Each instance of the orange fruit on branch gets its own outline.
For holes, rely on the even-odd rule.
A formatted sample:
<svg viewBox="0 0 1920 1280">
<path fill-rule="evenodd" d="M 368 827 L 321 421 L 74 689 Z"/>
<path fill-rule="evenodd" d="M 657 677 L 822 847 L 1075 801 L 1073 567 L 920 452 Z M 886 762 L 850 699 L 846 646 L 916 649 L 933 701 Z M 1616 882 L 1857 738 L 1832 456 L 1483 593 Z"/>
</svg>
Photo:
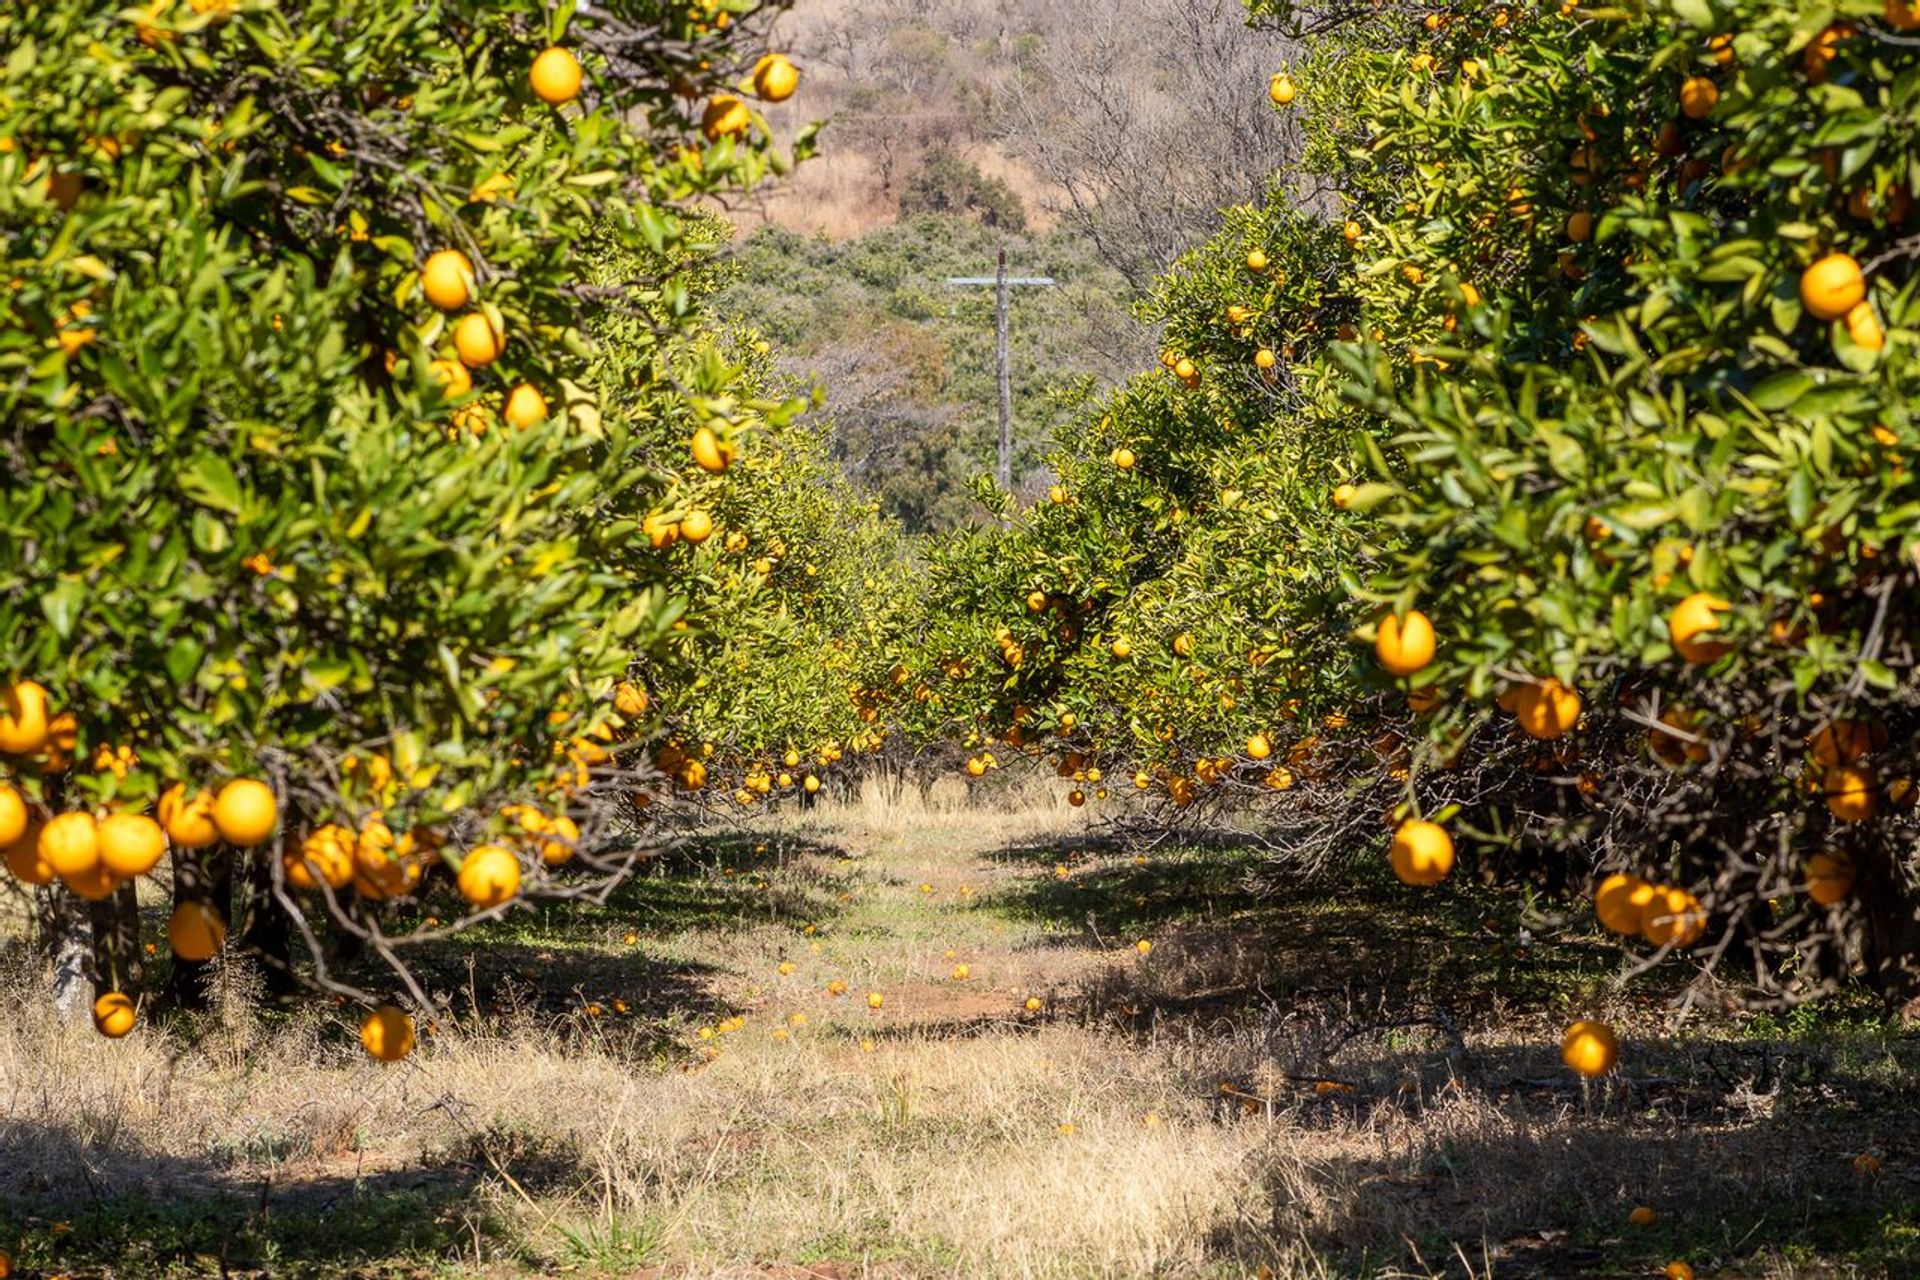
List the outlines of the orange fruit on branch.
<svg viewBox="0 0 1920 1280">
<path fill-rule="evenodd" d="M 93 1019 L 97 1032 L 110 1039 L 122 1038 L 133 1030 L 137 1020 L 136 1008 L 132 998 L 118 992 L 101 995 L 93 1004 Z"/>
<path fill-rule="evenodd" d="M 1384 670 L 1396 677 L 1410 676 L 1424 668 L 1433 660 L 1438 645 L 1431 620 L 1420 610 L 1408 610 L 1404 616 L 1389 614 L 1382 618 L 1377 627 L 1375 645 L 1376 656 Z"/>
<path fill-rule="evenodd" d="M 374 1060 L 385 1063 L 397 1062 L 408 1056 L 415 1046 L 415 1027 L 412 1017 L 394 1005 L 382 1005 L 370 1012 L 362 1022 L 359 1035 L 363 1048 Z"/>
<path fill-rule="evenodd" d="M 212 816 L 214 824 L 223 840 L 244 847 L 261 844 L 272 835 L 278 823 L 278 803 L 273 791 L 265 783 L 252 779 L 236 779 L 223 786 L 214 801 Z"/>
<path fill-rule="evenodd" d="M 500 845 L 482 845 L 470 851 L 462 861 L 457 876 L 457 886 L 462 896 L 476 909 L 486 910 L 508 902 L 519 893 L 520 869 L 518 861 L 510 850 Z"/>
<path fill-rule="evenodd" d="M 198 849 L 212 845 L 221 838 L 213 817 L 214 797 L 206 790 L 197 790 L 189 796 L 185 783 L 176 783 L 160 796 L 156 809 L 157 817 L 172 845 L 177 848 Z"/>
<path fill-rule="evenodd" d="M 53 817 L 40 830 L 38 844 L 40 857 L 56 876 L 69 880 L 96 872 L 100 864 L 98 825 L 90 812 L 68 812 Z"/>
<path fill-rule="evenodd" d="M 790 98 L 797 89 L 800 77 L 798 70 L 785 54 L 771 53 L 760 58 L 754 68 L 752 78 L 755 95 L 764 101 L 778 103 Z"/>
<path fill-rule="evenodd" d="M 227 931 L 225 923 L 216 909 L 206 903 L 187 901 L 176 907 L 169 920 L 167 934 L 170 948 L 175 956 L 188 962 L 203 962 L 212 958 L 224 944 Z"/>
<path fill-rule="evenodd" d="M 430 303 L 441 311 L 455 311 L 467 306 L 472 297 L 473 268 L 470 259 L 459 250 L 443 249 L 431 255 L 422 269 L 420 278 L 423 292 Z"/>
<path fill-rule="evenodd" d="M 569 50 L 555 46 L 546 49 L 536 57 L 529 71 L 529 83 L 535 95 L 552 106 L 564 105 L 578 96 L 583 80 L 583 71 L 577 59 Z"/>
<path fill-rule="evenodd" d="M 1705 592 L 1695 592 L 1679 602 L 1668 614 L 1669 635 L 1675 651 L 1688 663 L 1698 665 L 1712 662 L 1727 652 L 1731 646 L 1700 638 L 1720 628 L 1719 613 L 1732 609 L 1731 603 Z"/>
<path fill-rule="evenodd" d="M 1395 833 L 1389 851 L 1390 864 L 1396 876 L 1408 885 L 1427 886 L 1436 885 L 1445 879 L 1452 869 L 1455 857 L 1453 841 L 1445 829 L 1432 822 L 1416 819 L 1402 823 Z"/>
<path fill-rule="evenodd" d="M 24 755 L 36 752 L 46 745 L 50 732 L 47 691 L 36 682 L 29 680 L 16 683 L 0 695 L 0 754 Z"/>
<path fill-rule="evenodd" d="M 1572 1024 L 1564 1034 L 1561 1049 L 1563 1060 L 1568 1067 L 1584 1077 L 1596 1077 L 1613 1069 L 1617 1062 L 1618 1052 L 1617 1040 L 1611 1028 L 1603 1022 L 1583 1020 Z"/>
<path fill-rule="evenodd" d="M 1855 876 L 1854 867 L 1850 859 L 1841 854 L 1819 853 L 1809 858 L 1806 867 L 1806 891 L 1809 898 L 1822 906 L 1833 906 L 1846 899 L 1851 892 Z"/>
<path fill-rule="evenodd" d="M 1866 284 L 1860 264 L 1850 255 L 1835 252 L 1820 259 L 1805 269 L 1800 280 L 1800 294 L 1807 311 L 1818 319 L 1830 321 L 1845 316 L 1866 298 Z"/>
<path fill-rule="evenodd" d="M 129 879 L 151 872 L 168 850 L 166 836 L 159 823 L 143 815 L 121 813 L 110 815 L 99 823 L 96 830 L 100 861 L 105 868 L 120 878 Z"/>
</svg>

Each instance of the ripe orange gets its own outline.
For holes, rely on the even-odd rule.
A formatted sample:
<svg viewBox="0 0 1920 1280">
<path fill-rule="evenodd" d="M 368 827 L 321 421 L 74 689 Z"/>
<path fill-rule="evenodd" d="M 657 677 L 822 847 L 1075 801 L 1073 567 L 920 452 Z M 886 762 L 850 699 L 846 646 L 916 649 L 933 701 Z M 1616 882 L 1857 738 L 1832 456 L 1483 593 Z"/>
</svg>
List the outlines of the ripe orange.
<svg viewBox="0 0 1920 1280">
<path fill-rule="evenodd" d="M 1884 0 L 1883 15 L 1885 22 L 1894 29 L 1902 31 L 1912 31 L 1920 28 L 1920 4 L 1912 3 L 1908 0 Z"/>
<path fill-rule="evenodd" d="M 1695 1280 L 1695 1271 L 1687 1262 L 1675 1260 L 1668 1263 L 1663 1271 L 1664 1280 Z"/>
<path fill-rule="evenodd" d="M 1409 610 L 1404 616 L 1386 615 L 1378 624 L 1375 645 L 1376 656 L 1384 670 L 1397 677 L 1410 676 L 1427 666 L 1435 655 L 1437 643 L 1434 630 L 1429 617 L 1419 610 Z"/>
<path fill-rule="evenodd" d="M 472 378 L 466 366 L 458 360 L 438 359 L 429 362 L 427 369 L 427 379 L 437 387 L 442 397 L 446 399 L 457 399 L 470 393 L 473 388 Z M 460 418 L 456 415 L 455 424 L 460 425 Z"/>
<path fill-rule="evenodd" d="M 1571 1025 L 1563 1036 L 1562 1057 L 1565 1064 L 1579 1074 L 1588 1077 L 1599 1076 L 1613 1069 L 1617 1061 L 1618 1047 L 1616 1038 L 1611 1028 L 1603 1022 L 1582 1020 Z"/>
<path fill-rule="evenodd" d="M 431 254 L 421 272 L 421 284 L 423 292 L 430 303 L 441 311 L 455 311 L 467 306 L 472 296 L 473 265 L 466 255 L 458 250 L 444 249 Z"/>
<path fill-rule="evenodd" d="M 77 811 L 56 815 L 41 828 L 38 843 L 39 856 L 55 874 L 64 880 L 94 873 L 99 867 L 99 850 L 97 825 L 91 813 Z"/>
<path fill-rule="evenodd" d="M 1846 312 L 1845 323 L 1849 336 L 1855 344 L 1865 349 L 1877 351 L 1883 349 L 1885 342 L 1885 334 L 1870 302 L 1860 301 Z"/>
<path fill-rule="evenodd" d="M 1855 763 L 1875 748 L 1873 727 L 1864 722 L 1850 719 L 1839 719 L 1822 726 L 1808 737 L 1808 747 L 1817 763 L 1827 767 Z"/>
<path fill-rule="evenodd" d="M 1844 316 L 1866 298 L 1866 285 L 1860 264 L 1849 254 L 1835 253 L 1822 258 L 1805 269 L 1800 279 L 1800 294 L 1806 309 L 1818 319 L 1830 321 Z"/>
<path fill-rule="evenodd" d="M 799 73 L 789 58 L 783 54 L 771 53 L 762 57 L 755 65 L 752 76 L 755 95 L 765 101 L 775 103 L 782 102 L 791 97 L 798 87 Z"/>
<path fill-rule="evenodd" d="M 1289 105 L 1297 95 L 1297 89 L 1291 77 L 1284 72 L 1274 74 L 1270 81 L 1269 94 L 1272 103 L 1281 106 Z"/>
<path fill-rule="evenodd" d="M 739 137 L 746 133 L 752 122 L 751 112 L 742 100 L 732 95 L 722 94 L 714 97 L 704 109 L 701 124 L 702 132 L 710 142 L 717 142 L 726 137 Z"/>
<path fill-rule="evenodd" d="M 136 1024 L 137 1016 L 133 1000 L 125 994 L 115 992 L 100 996 L 93 1005 L 93 1019 L 97 1032 L 110 1039 L 122 1038 L 131 1032 Z"/>
<path fill-rule="evenodd" d="M 699 545 L 711 536 L 713 529 L 713 521 L 711 515 L 703 510 L 694 510 L 686 515 L 678 526 L 681 538 L 690 544 Z"/>
<path fill-rule="evenodd" d="M 546 837 L 539 845 L 542 861 L 549 866 L 561 865 L 572 859 L 577 852 L 580 836 L 577 824 L 567 815 L 556 815 L 547 826 Z"/>
<path fill-rule="evenodd" d="M 498 906 L 511 900 L 518 894 L 520 882 L 520 867 L 512 852 L 501 845 L 482 845 L 470 851 L 462 861 L 457 876 L 457 886 L 462 896 L 477 909 L 484 910 Z"/>
<path fill-rule="evenodd" d="M 1731 603 L 1704 592 L 1695 592 L 1679 602 L 1668 614 L 1669 635 L 1675 651 L 1688 663 L 1698 665 L 1712 662 L 1727 652 L 1731 646 L 1699 638 L 1708 633 L 1719 630 L 1720 624 L 1717 614 L 1731 609 Z"/>
<path fill-rule="evenodd" d="M 691 440 L 690 449 L 694 461 L 702 470 L 716 474 L 726 471 L 734 456 L 733 445 L 722 440 L 711 427 L 702 426 L 696 430 Z"/>
<path fill-rule="evenodd" d="M 1266 254 L 1261 249 L 1253 249 L 1246 255 L 1246 265 L 1249 271 L 1256 274 L 1263 273 L 1267 268 L 1269 260 Z"/>
<path fill-rule="evenodd" d="M 26 833 L 31 819 L 24 799 L 18 790 L 9 784 L 0 783 L 0 846 L 11 846 Z"/>
<path fill-rule="evenodd" d="M 461 317 L 454 329 L 454 344 L 461 361 L 470 368 L 482 368 L 498 359 L 504 348 L 504 333 L 486 313 L 472 312 Z"/>
<path fill-rule="evenodd" d="M 1522 730 L 1535 739 L 1549 742 L 1560 738 L 1577 725 L 1582 708 L 1582 701 L 1578 692 L 1550 677 L 1542 683 L 1521 686 L 1516 697 L 1514 714 Z"/>
<path fill-rule="evenodd" d="M 111 896 L 122 882 L 103 866 L 97 863 L 91 869 L 77 874 L 63 877 L 63 881 L 74 894 L 84 900 L 92 902 L 102 901 Z"/>
<path fill-rule="evenodd" d="M 549 415 L 548 406 L 540 392 L 530 384 L 522 383 L 513 388 L 508 397 L 504 412 L 505 421 L 513 427 L 524 429 L 544 421 Z"/>
<path fill-rule="evenodd" d="M 1829 25 L 1810 43 L 1802 49 L 1802 64 L 1809 82 L 1815 84 L 1824 82 L 1830 64 L 1837 55 L 1837 46 L 1856 34 L 1857 30 L 1851 23 L 1838 22 Z"/>
<path fill-rule="evenodd" d="M 1649 1206 L 1641 1205 L 1632 1209 L 1628 1216 L 1628 1220 L 1631 1225 L 1638 1227 L 1645 1227 L 1653 1225 L 1658 1219 L 1657 1213 Z"/>
<path fill-rule="evenodd" d="M 17 683 L 0 696 L 0 754 L 25 755 L 39 751 L 49 738 L 48 696 L 46 690 L 36 682 L 28 680 Z"/>
<path fill-rule="evenodd" d="M 1350 508 L 1357 495 L 1357 490 L 1354 485 L 1343 483 L 1335 488 L 1332 497 L 1332 502 L 1336 509 L 1345 511 Z"/>
<path fill-rule="evenodd" d="M 1877 781 L 1872 771 L 1860 766 L 1844 765 L 1827 769 L 1823 779 L 1823 787 L 1829 808 L 1835 817 L 1844 822 L 1860 822 L 1871 818 L 1877 810 Z"/>
<path fill-rule="evenodd" d="M 402 1060 L 412 1052 L 415 1044 L 415 1029 L 412 1017 L 394 1005 L 382 1005 L 370 1012 L 363 1021 L 360 1030 L 360 1040 L 366 1052 L 376 1061 L 390 1063 Z"/>
<path fill-rule="evenodd" d="M 1687 118 L 1697 121 L 1706 119 L 1712 112 L 1719 99 L 1719 90 L 1714 81 L 1704 76 L 1693 76 L 1684 81 L 1680 90 L 1679 99 L 1682 112 Z"/>
<path fill-rule="evenodd" d="M 883 1007 L 884 998 L 881 992 L 875 991 L 868 992 L 867 1002 L 870 1009 L 877 1010 Z"/>
<path fill-rule="evenodd" d="M 244 847 L 260 844 L 272 835 L 278 823 L 278 803 L 273 791 L 265 783 L 252 779 L 235 779 L 223 785 L 214 802 L 212 818 L 221 838 L 229 843 Z"/>
<path fill-rule="evenodd" d="M 1246 745 L 1247 756 L 1254 760 L 1265 760 L 1271 755 L 1272 747 L 1270 739 L 1264 733 L 1256 733 L 1249 738 Z"/>
<path fill-rule="evenodd" d="M 1806 867 L 1806 891 L 1809 898 L 1822 906 L 1832 906 L 1846 899 L 1853 887 L 1855 873 L 1852 861 L 1842 854 L 1818 853 L 1809 858 Z"/>
<path fill-rule="evenodd" d="M 51 884 L 57 877 L 39 851 L 39 837 L 42 824 L 37 818 L 30 818 L 26 829 L 19 838 L 8 844 L 1 850 L 9 873 L 25 885 L 39 886 Z"/>
<path fill-rule="evenodd" d="M 564 105 L 578 96 L 583 80 L 582 68 L 573 54 L 566 49 L 555 46 L 546 49 L 536 57 L 529 71 L 530 86 L 538 97 L 551 105 Z"/>
<path fill-rule="evenodd" d="M 225 923 L 216 909 L 206 903 L 187 901 L 176 907 L 169 920 L 167 933 L 170 949 L 180 959 L 191 962 L 203 962 L 212 958 L 224 944 L 227 932 Z"/>
<path fill-rule="evenodd" d="M 1569 216 L 1566 225 L 1566 233 L 1569 239 L 1577 243 L 1583 243 L 1591 239 L 1594 226 L 1594 218 L 1591 212 L 1579 209 Z"/>
<path fill-rule="evenodd" d="M 1455 854 L 1454 846 L 1449 833 L 1437 824 L 1423 820 L 1408 820 L 1397 829 L 1390 846 L 1390 865 L 1398 878 L 1409 885 L 1430 886 L 1442 882 L 1452 870 Z"/>
<path fill-rule="evenodd" d="M 1112 451 L 1110 459 L 1114 466 L 1123 471 L 1129 471 L 1136 465 L 1136 457 L 1133 451 L 1125 447 L 1119 447 Z"/>
<path fill-rule="evenodd" d="M 354 876 L 356 840 L 353 832 L 339 824 L 325 824 L 307 835 L 298 848 L 286 850 L 283 863 L 286 882 L 297 889 L 316 890 L 322 882 L 334 889 L 344 888 L 352 882 Z"/>
<path fill-rule="evenodd" d="M 1637 936 L 1643 931 L 1643 902 L 1635 902 L 1635 890 L 1646 886 L 1639 877 L 1622 873 L 1615 873 L 1604 878 L 1596 889 L 1594 897 L 1596 915 L 1604 927 L 1614 933 L 1624 936 Z"/>
<path fill-rule="evenodd" d="M 161 795 L 155 812 L 173 847 L 188 849 L 204 848 L 218 842 L 220 835 L 213 819 L 214 797 L 206 790 L 197 790 L 189 797 L 185 784 L 176 783 Z"/>
<path fill-rule="evenodd" d="M 615 707 L 623 716 L 638 717 L 646 714 L 650 707 L 650 699 L 643 688 L 630 682 L 623 681 L 617 687 L 615 693 Z M 789 763 L 797 764 L 797 758 Z"/>
<path fill-rule="evenodd" d="M 1128 659 L 1131 654 L 1130 642 L 1123 637 L 1111 641 L 1110 652 L 1115 659 L 1122 660 Z"/>
<path fill-rule="evenodd" d="M 1643 910 L 1642 937 L 1655 946 L 1688 947 L 1704 933 L 1706 918 L 1704 908 L 1693 894 L 1682 889 L 1656 887 L 1649 903 Z"/>
<path fill-rule="evenodd" d="M 112 814 L 97 825 L 96 834 L 100 861 L 105 868 L 120 878 L 130 879 L 150 872 L 166 853 L 167 843 L 164 831 L 154 819 L 141 814 Z"/>
</svg>

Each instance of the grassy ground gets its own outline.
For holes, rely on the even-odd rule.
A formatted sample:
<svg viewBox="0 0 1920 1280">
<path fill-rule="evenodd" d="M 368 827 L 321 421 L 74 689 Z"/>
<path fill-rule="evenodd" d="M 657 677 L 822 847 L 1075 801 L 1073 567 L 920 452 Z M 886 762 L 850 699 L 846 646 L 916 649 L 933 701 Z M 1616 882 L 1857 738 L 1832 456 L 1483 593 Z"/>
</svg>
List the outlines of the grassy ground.
<svg viewBox="0 0 1920 1280">
<path fill-rule="evenodd" d="M 1062 810 L 959 811 L 865 804 L 703 841 L 583 918 L 523 916 L 431 960 L 432 984 L 459 1010 L 408 1064 L 383 1070 L 361 1060 L 334 1008 L 259 1017 L 242 980 L 203 1023 L 108 1043 L 41 1013 L 30 973 L 15 974 L 0 1020 L 0 1236 L 29 1276 L 1246 1276 L 1646 1277 L 1683 1258 L 1703 1277 L 1920 1275 L 1913 1096 L 1920 1046 L 1847 1006 L 1794 1020 L 1672 1013 L 1658 981 L 1614 992 L 1619 953 L 1512 900 L 1461 885 L 1416 895 L 1376 876 L 1249 897 L 1250 852 L 1230 847 L 1129 851 L 1074 837 Z M 1556 1062 L 1559 1027 L 1590 1012 L 1612 1017 L 1627 1039 L 1619 1078 L 1584 1090 Z M 1657 1211 L 1653 1226 L 1627 1225 L 1640 1204 Z"/>
</svg>

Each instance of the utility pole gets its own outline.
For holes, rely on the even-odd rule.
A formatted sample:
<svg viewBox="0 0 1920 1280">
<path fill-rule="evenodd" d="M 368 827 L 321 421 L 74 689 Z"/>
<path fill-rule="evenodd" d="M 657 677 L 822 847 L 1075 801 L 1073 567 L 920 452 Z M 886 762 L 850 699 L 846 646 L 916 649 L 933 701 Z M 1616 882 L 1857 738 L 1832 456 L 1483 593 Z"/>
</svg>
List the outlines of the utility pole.
<svg viewBox="0 0 1920 1280">
<path fill-rule="evenodd" d="M 1009 303 L 1010 289 L 1007 273 L 1007 254 L 1004 245 L 999 248 L 996 284 L 996 331 L 998 374 L 998 483 L 1003 492 L 1011 492 L 1012 410 Z"/>
<path fill-rule="evenodd" d="M 1056 282 L 1050 277 L 1012 277 L 1008 276 L 1006 248 L 999 249 L 997 274 L 992 277 L 950 277 L 945 281 L 949 286 L 964 287 L 992 285 L 996 291 L 996 328 L 999 430 L 997 479 L 1002 490 L 1011 492 L 1012 483 L 1012 393 L 1010 339 L 1010 295 L 1013 287 L 1050 287 Z"/>
</svg>

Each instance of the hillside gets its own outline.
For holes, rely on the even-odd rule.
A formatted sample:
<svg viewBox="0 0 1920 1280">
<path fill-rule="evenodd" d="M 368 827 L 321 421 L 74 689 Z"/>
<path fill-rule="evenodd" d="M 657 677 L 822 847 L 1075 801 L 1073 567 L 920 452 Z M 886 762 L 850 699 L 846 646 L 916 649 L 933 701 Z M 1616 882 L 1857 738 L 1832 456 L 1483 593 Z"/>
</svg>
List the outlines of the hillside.
<svg viewBox="0 0 1920 1280">
<path fill-rule="evenodd" d="M 1260 196 L 1275 158 L 1290 155 L 1294 137 L 1259 92 L 1283 50 L 1276 38 L 1251 29 L 1235 0 L 1128 0 L 1096 10 L 1036 2 L 803 0 L 782 20 L 809 92 L 768 114 L 787 133 L 822 119 L 821 154 L 733 215 L 742 232 L 739 280 L 721 306 L 775 338 L 785 369 L 803 383 L 826 385 L 840 462 L 912 531 L 944 528 L 978 517 L 964 481 L 992 468 L 997 438 L 991 292 L 948 290 L 944 277 L 990 275 L 998 248 L 1008 246 L 1014 274 L 1054 275 L 1058 288 L 1021 293 L 1013 310 L 1016 489 L 1030 497 L 1047 483 L 1040 455 L 1079 392 L 1106 387 L 1152 360 L 1154 334 L 1127 316 L 1128 304 L 1180 249 L 1212 231 L 1221 208 Z"/>
</svg>

